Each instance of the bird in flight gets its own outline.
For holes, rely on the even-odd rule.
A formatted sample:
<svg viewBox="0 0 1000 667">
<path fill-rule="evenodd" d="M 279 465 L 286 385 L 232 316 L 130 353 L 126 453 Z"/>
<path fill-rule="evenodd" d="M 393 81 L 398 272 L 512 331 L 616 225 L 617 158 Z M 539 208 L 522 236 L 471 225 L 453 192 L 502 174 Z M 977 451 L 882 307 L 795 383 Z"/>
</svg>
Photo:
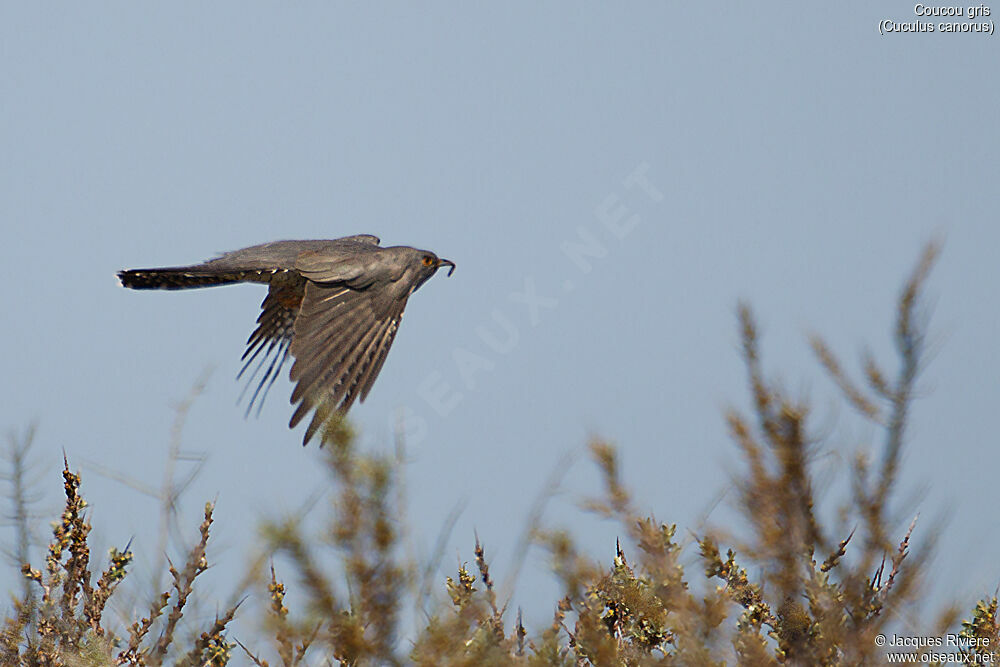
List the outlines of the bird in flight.
<svg viewBox="0 0 1000 667">
<path fill-rule="evenodd" d="M 395 336 L 408 298 L 443 265 L 451 276 L 456 264 L 429 251 L 403 246 L 380 248 L 378 236 L 358 235 L 331 240 L 277 241 L 229 252 L 203 263 L 189 266 L 126 270 L 117 273 L 123 287 L 134 289 L 187 289 L 250 282 L 269 284 L 257 325 L 247 342 L 239 378 L 256 362 L 247 382 L 247 390 L 259 376 L 247 410 L 248 414 L 256 401 L 263 400 L 289 355 L 294 358 L 289 377 L 295 383 L 290 402 L 297 405 L 289 424 L 292 429 L 312 411 L 303 440 L 305 446 L 333 413 L 345 414 L 357 398 L 364 402 L 382 367 Z"/>
</svg>

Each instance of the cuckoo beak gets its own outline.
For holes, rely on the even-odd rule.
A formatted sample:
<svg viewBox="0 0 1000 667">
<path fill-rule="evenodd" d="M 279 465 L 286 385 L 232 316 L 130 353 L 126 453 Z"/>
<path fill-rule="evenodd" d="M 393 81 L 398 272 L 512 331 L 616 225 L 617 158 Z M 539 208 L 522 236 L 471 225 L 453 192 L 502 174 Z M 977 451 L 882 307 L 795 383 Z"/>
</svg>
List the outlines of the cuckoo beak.
<svg viewBox="0 0 1000 667">
<path fill-rule="evenodd" d="M 438 258 L 436 267 L 439 268 L 443 265 L 448 265 L 450 268 L 448 274 L 449 278 L 454 271 L 456 266 L 455 263 L 450 260 Z"/>
</svg>

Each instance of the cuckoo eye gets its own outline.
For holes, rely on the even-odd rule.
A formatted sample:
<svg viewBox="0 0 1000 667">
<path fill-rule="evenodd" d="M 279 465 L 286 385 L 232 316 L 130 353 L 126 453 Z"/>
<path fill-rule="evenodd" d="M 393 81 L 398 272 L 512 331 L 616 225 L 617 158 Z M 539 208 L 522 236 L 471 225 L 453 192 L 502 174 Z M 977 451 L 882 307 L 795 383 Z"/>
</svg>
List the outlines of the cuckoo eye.
<svg viewBox="0 0 1000 667">
<path fill-rule="evenodd" d="M 422 259 L 423 266 L 428 267 L 433 266 L 435 263 L 434 259 L 429 255 L 425 255 Z"/>
</svg>

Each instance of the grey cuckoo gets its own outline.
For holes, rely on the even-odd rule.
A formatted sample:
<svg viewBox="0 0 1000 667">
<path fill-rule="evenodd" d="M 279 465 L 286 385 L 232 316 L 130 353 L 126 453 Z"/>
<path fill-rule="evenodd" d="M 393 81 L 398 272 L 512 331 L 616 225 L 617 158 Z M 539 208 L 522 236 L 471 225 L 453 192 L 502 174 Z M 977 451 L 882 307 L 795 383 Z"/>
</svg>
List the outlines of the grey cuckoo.
<svg viewBox="0 0 1000 667">
<path fill-rule="evenodd" d="M 289 377 L 295 384 L 290 403 L 298 404 L 288 425 L 293 429 L 310 411 L 314 412 L 303 439 L 304 446 L 334 412 L 345 413 L 357 398 L 364 402 L 385 361 L 409 297 L 442 266 L 449 266 L 449 277 L 456 265 L 428 251 L 402 246 L 381 248 L 377 236 L 358 235 L 332 240 L 277 241 L 230 252 L 203 263 L 189 266 L 130 270 L 117 273 L 123 287 L 135 289 L 186 289 L 246 282 L 268 283 L 269 287 L 256 328 L 247 341 L 241 377 L 255 360 L 259 361 L 248 379 L 247 389 L 259 378 L 248 405 L 248 412 L 259 398 L 261 402 L 290 354 L 294 358 Z"/>
</svg>

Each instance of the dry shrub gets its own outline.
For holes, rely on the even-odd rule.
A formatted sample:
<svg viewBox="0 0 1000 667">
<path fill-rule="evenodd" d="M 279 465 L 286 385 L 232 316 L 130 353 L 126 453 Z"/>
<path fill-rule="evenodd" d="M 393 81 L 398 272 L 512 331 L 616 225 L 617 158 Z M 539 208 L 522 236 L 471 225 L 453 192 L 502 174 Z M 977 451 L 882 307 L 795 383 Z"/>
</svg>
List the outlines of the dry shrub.
<svg viewBox="0 0 1000 667">
<path fill-rule="evenodd" d="M 623 539 L 611 564 L 600 564 L 578 549 L 570 532 L 534 528 L 534 542 L 547 550 L 562 590 L 550 623 L 531 631 L 499 600 L 484 547 L 476 537 L 471 562 L 443 582 L 448 601 L 436 608 L 413 638 L 400 637 L 405 607 L 424 590 L 401 545 L 405 500 L 397 493 L 399 462 L 354 451 L 352 433 L 342 421 L 332 421 L 324 436 L 329 470 L 337 492 L 328 528 L 318 539 L 308 538 L 299 519 L 265 524 L 267 551 L 257 566 L 277 556 L 291 567 L 302 609 L 292 614 L 275 568 L 254 567 L 268 602 L 258 636 L 229 645 L 225 632 L 236 605 L 183 651 L 173 644 L 177 625 L 199 573 L 203 571 L 212 507 L 207 505 L 200 539 L 180 571 L 170 568 L 174 583 L 128 631 L 127 641 L 105 624 L 103 611 L 131 559 L 131 551 L 112 551 L 111 563 L 92 587 L 80 479 L 65 467 L 66 510 L 55 529 L 44 572 L 25 566 L 25 575 L 41 588 L 39 603 L 26 593 L 7 618 L 0 645 L 4 665 L 160 664 L 169 657 L 179 664 L 222 665 L 236 643 L 253 664 L 434 665 L 865 665 L 885 659 L 875 635 L 892 631 L 894 620 L 921 603 L 921 582 L 932 540 L 920 537 L 916 521 L 899 530 L 889 507 L 897 488 L 904 437 L 925 347 L 926 323 L 919 297 L 938 250 L 930 245 L 901 292 L 893 335 L 900 368 L 893 378 L 867 354 L 862 361 L 863 384 L 852 379 L 821 337 L 811 341 L 820 363 L 847 403 L 882 436 L 876 464 L 860 453 L 850 469 L 851 495 L 839 524 L 855 526 L 845 535 L 826 525 L 814 487 L 812 462 L 817 444 L 807 403 L 791 396 L 763 373 L 756 323 L 748 306 L 741 306 L 738 314 L 752 407 L 748 414 L 731 409 L 726 418 L 744 466 L 738 481 L 738 505 L 744 520 L 740 541 L 713 529 L 697 538 L 701 573 L 685 572 L 675 526 L 662 523 L 636 507 L 621 474 L 617 450 L 605 441 L 593 440 L 589 450 L 605 481 L 602 495 L 588 503 L 591 510 L 619 524 Z M 957 631 L 969 645 L 960 655 L 968 662 L 1000 659 L 996 594 L 979 602 Z M 938 635 L 958 624 L 946 609 L 938 628 L 921 634 Z"/>
</svg>

